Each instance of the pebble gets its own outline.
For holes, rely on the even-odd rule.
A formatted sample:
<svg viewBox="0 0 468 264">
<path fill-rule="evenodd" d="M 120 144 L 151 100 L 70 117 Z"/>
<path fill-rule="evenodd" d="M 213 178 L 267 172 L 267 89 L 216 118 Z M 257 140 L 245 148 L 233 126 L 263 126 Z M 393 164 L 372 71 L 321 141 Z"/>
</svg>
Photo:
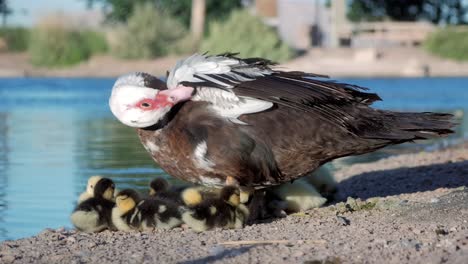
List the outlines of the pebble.
<svg viewBox="0 0 468 264">
<path fill-rule="evenodd" d="M 437 198 L 433 198 L 429 201 L 432 203 L 438 203 L 440 200 Z"/>
<path fill-rule="evenodd" d="M 217 255 L 222 254 L 225 250 L 226 249 L 222 246 L 218 245 L 211 247 L 209 251 L 211 255 Z"/>
<path fill-rule="evenodd" d="M 340 216 L 336 216 L 336 218 L 335 218 L 338 222 L 344 226 L 346 226 L 350 225 L 350 220 L 344 217 Z"/>
<path fill-rule="evenodd" d="M 14 255 L 3 255 L 1 258 L 1 262 L 4 263 L 12 263 L 16 259 Z"/>
</svg>

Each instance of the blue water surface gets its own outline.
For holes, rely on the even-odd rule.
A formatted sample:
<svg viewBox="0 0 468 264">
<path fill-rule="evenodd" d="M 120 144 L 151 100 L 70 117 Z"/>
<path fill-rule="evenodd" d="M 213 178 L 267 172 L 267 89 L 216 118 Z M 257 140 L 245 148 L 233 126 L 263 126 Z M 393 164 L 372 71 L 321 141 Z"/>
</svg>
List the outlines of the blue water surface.
<svg viewBox="0 0 468 264">
<path fill-rule="evenodd" d="M 70 78 L 8 78 L 0 80 L 0 240 L 15 239 L 33 235 L 47 227 L 55 228 L 63 226 L 70 227 L 69 215 L 73 209 L 77 197 L 84 189 L 88 177 L 97 174 L 111 177 L 121 189 L 129 187 L 144 190 L 149 179 L 159 175 L 166 175 L 149 157 L 139 142 L 134 130 L 121 124 L 113 117 L 108 108 L 108 99 L 114 79 Z M 465 114 L 468 109 L 468 78 L 415 78 L 413 79 L 347 79 L 339 80 L 364 86 L 379 94 L 384 100 L 375 104 L 376 107 L 396 110 L 413 111 L 445 111 L 455 113 L 460 120 L 460 125 L 457 129 L 457 134 L 450 138 L 428 143 L 408 144 L 352 159 L 345 163 L 366 161 L 415 148 L 429 150 L 435 145 L 455 144 L 468 136 L 468 120 Z"/>
</svg>

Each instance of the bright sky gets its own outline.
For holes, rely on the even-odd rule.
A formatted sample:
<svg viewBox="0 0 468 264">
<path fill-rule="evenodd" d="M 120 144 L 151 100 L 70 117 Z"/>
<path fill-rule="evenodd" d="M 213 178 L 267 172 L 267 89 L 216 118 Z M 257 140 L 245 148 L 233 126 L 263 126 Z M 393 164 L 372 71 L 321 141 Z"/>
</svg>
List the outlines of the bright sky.
<svg viewBox="0 0 468 264">
<path fill-rule="evenodd" d="M 15 12 L 9 16 L 7 21 L 8 25 L 17 25 L 30 26 L 34 24 L 40 17 L 46 14 L 55 12 L 59 11 L 70 12 L 80 12 L 86 10 L 86 0 L 7 0 L 10 7 Z"/>
</svg>

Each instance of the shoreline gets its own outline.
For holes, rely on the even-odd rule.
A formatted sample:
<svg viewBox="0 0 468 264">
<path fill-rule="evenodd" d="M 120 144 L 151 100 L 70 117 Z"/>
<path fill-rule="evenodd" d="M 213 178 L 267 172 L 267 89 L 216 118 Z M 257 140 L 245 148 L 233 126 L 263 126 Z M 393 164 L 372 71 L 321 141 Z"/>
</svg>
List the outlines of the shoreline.
<svg viewBox="0 0 468 264">
<path fill-rule="evenodd" d="M 65 229 L 45 230 L 33 237 L 0 243 L 0 263 L 7 263 L 129 263 L 321 263 L 382 263 L 465 263 L 468 255 L 468 143 L 463 143 L 446 149 L 393 156 L 370 163 L 356 164 L 339 170 L 335 175 L 339 183 L 338 200 L 323 207 L 277 219 L 272 219 L 237 230 L 214 230 L 198 234 L 192 231 L 179 228 L 167 231 L 141 232 L 114 232 L 106 231 L 95 234 L 87 234 Z"/>
<path fill-rule="evenodd" d="M 354 77 L 369 78 L 429 77 L 457 77 L 468 76 L 468 62 L 460 62 L 436 57 L 417 47 L 395 47 L 393 48 L 370 48 L 352 49 L 348 48 L 330 49 L 310 49 L 302 55 L 278 65 L 278 69 L 282 70 L 311 72 L 328 75 L 334 78 L 350 78 Z M 30 65 L 27 53 L 0 53 L 0 77 L 106 77 L 113 78 L 129 72 L 142 71 L 158 76 L 166 76 L 166 71 L 174 66 L 177 61 L 186 56 L 171 56 L 158 58 L 150 60 L 124 60 L 115 58 L 109 55 L 97 55 L 84 62 L 72 66 L 60 68 L 41 68 Z"/>
</svg>

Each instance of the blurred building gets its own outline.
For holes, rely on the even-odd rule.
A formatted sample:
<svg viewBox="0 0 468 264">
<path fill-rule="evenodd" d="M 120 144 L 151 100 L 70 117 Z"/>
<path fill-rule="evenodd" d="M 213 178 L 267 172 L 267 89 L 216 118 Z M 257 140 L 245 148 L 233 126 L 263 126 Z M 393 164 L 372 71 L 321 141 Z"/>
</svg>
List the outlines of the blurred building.
<svg viewBox="0 0 468 264">
<path fill-rule="evenodd" d="M 383 47 L 407 45 L 420 45 L 430 32 L 434 30 L 434 26 L 427 22 L 395 22 L 391 21 L 379 22 L 353 23 L 348 20 L 346 16 L 347 12 L 347 0 L 331 0 L 329 6 L 326 5 L 326 1 L 318 0 L 256 0 L 254 6 L 256 14 L 262 18 L 269 25 L 276 27 L 282 39 L 292 47 L 299 50 L 305 50 L 311 47 Z"/>
</svg>

